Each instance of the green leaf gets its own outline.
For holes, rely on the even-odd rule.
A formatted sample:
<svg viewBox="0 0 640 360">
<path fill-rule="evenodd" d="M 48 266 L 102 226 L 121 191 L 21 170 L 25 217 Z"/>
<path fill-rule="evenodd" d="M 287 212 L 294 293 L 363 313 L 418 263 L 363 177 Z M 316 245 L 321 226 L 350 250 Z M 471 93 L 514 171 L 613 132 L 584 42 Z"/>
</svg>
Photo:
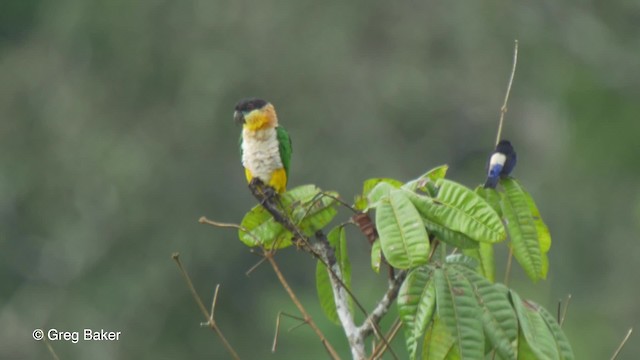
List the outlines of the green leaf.
<svg viewBox="0 0 640 360">
<path fill-rule="evenodd" d="M 329 272 L 325 266 L 319 261 L 317 261 L 316 268 L 316 288 L 319 301 L 322 309 L 328 319 L 334 323 L 339 325 L 340 323 L 336 310 L 335 301 L 331 285 Z"/>
<path fill-rule="evenodd" d="M 321 192 L 319 188 L 312 184 L 306 184 L 293 188 L 289 190 L 285 193 L 281 195 L 281 199 L 282 203 L 286 208 L 297 202 L 300 203 L 305 203 L 311 200 Z"/>
<path fill-rule="evenodd" d="M 482 186 L 477 186 L 474 192 L 484 199 L 496 212 L 502 218 L 501 200 L 500 195 L 497 190 L 490 188 L 485 188 Z"/>
<path fill-rule="evenodd" d="M 438 239 L 442 241 L 455 247 L 462 249 L 471 249 L 478 248 L 479 244 L 478 242 L 461 233 L 440 225 L 436 223 L 432 222 L 427 219 L 423 217 L 423 221 L 426 228 L 429 233 L 433 235 Z"/>
<path fill-rule="evenodd" d="M 402 285 L 399 291 L 397 303 L 400 317 L 404 325 L 407 347 L 410 359 L 415 359 L 417 349 L 418 341 L 423 338 L 427 324 L 430 322 L 435 309 L 435 288 L 432 279 L 432 270 L 427 267 L 419 267 L 410 271 Z"/>
<path fill-rule="evenodd" d="M 544 320 L 534 305 L 528 302 L 523 302 L 518 295 L 514 291 L 510 291 L 511 302 L 516 312 L 521 331 L 525 341 L 526 347 L 519 343 L 519 355 L 522 348 L 525 354 L 532 353 L 538 360 L 553 360 L 560 359 L 553 336 L 549 330 Z"/>
<path fill-rule="evenodd" d="M 505 291 L 501 287 L 494 285 L 477 273 L 467 267 L 457 266 L 456 269 L 467 278 L 472 285 L 477 302 L 482 309 L 482 317 L 484 333 L 499 355 L 504 359 L 517 359 L 515 344 L 517 340 L 518 332 L 518 325 L 516 315 L 509 301 Z"/>
<path fill-rule="evenodd" d="M 436 269 L 434 273 L 435 275 L 436 299 L 438 315 L 450 333 L 454 336 L 461 359 L 484 359 L 484 342 L 483 325 L 481 319 L 482 312 L 476 300 L 471 286 L 464 276 L 451 267 Z"/>
<path fill-rule="evenodd" d="M 303 185 L 286 192 L 282 198 L 282 203 L 285 209 L 289 209 L 292 221 L 303 231 L 305 235 L 310 236 L 330 223 L 337 213 L 335 208 L 336 200 L 332 197 L 338 197 L 338 193 L 329 191 L 323 193 L 320 189 L 313 185 Z M 326 194 L 331 196 L 324 196 Z"/>
<path fill-rule="evenodd" d="M 518 360 L 546 360 L 543 358 L 539 358 L 533 350 L 528 344 L 523 332 L 521 328 L 518 335 Z"/>
<path fill-rule="evenodd" d="M 322 308 L 329 320 L 339 325 L 340 323 L 336 310 L 335 300 L 330 280 L 331 275 L 326 267 L 322 262 L 318 261 L 316 268 L 316 285 L 318 297 Z M 347 252 L 346 237 L 344 227 L 340 226 L 333 229 L 327 236 L 329 243 L 335 250 L 336 259 L 342 275 L 342 279 L 347 288 L 351 288 L 351 268 Z"/>
<path fill-rule="evenodd" d="M 521 188 L 525 196 L 525 198 L 529 206 L 534 223 L 535 224 L 538 236 L 538 240 L 542 254 L 542 259 L 543 263 L 542 268 L 542 278 L 546 278 L 548 270 L 548 259 L 546 255 L 549 251 L 551 246 L 551 238 L 549 230 L 547 226 L 544 222 L 536 205 L 532 197 L 517 180 L 513 179 Z"/>
<path fill-rule="evenodd" d="M 471 257 L 461 254 L 455 253 L 457 254 L 451 254 L 447 256 L 445 260 L 447 264 L 456 264 L 461 265 L 473 270 L 477 267 L 477 261 Z"/>
<path fill-rule="evenodd" d="M 376 210 L 376 223 L 382 251 L 388 263 L 397 269 L 407 269 L 428 263 L 429 247 L 428 235 L 418 212 L 406 196 L 404 190 L 392 190 L 387 197 L 382 198 Z"/>
<path fill-rule="evenodd" d="M 575 358 L 571 345 L 554 316 L 549 313 L 546 309 L 534 303 L 540 315 L 547 325 L 553 337 L 560 356 L 560 359 L 565 360 L 571 360 Z"/>
<path fill-rule="evenodd" d="M 507 227 L 511 240 L 511 246 L 516 259 L 533 282 L 546 277 L 546 272 L 543 257 L 547 257 L 542 253 L 539 241 L 538 232 L 526 194 L 517 182 L 510 178 L 506 179 L 502 179 L 501 183 L 505 191 L 502 195 L 502 201 L 503 213 L 506 219 Z"/>
<path fill-rule="evenodd" d="M 276 222 L 268 211 L 264 209 L 261 205 L 257 205 L 250 210 L 244 217 L 240 225 L 243 229 L 238 231 L 239 239 L 246 245 L 250 247 L 259 246 L 263 246 L 266 248 L 272 248 L 279 249 L 291 246 L 291 241 L 292 235 L 289 231 L 285 230 L 283 226 Z"/>
<path fill-rule="evenodd" d="M 478 272 L 491 282 L 495 282 L 495 265 L 493 244 L 481 243 L 477 249 L 464 249 L 463 253 L 476 259 L 479 263 Z M 495 189 L 478 186 L 474 191 L 487 202 L 496 212 L 502 218 L 501 198 L 499 193 Z"/>
<path fill-rule="evenodd" d="M 493 244 L 483 243 L 479 243 L 479 247 L 476 249 L 463 249 L 463 254 L 471 257 L 477 260 L 478 266 L 476 270 L 483 276 L 491 282 L 495 282 L 495 268 L 494 253 Z"/>
<path fill-rule="evenodd" d="M 357 197 L 355 203 L 355 208 L 361 211 L 369 207 L 374 207 L 374 204 L 379 201 L 382 197 L 387 195 L 391 190 L 401 186 L 403 182 L 389 178 L 373 178 L 366 180 L 363 184 L 363 189 L 362 194 Z"/>
<path fill-rule="evenodd" d="M 371 253 L 371 265 L 373 270 L 377 273 L 379 273 L 382 260 L 382 252 L 380 243 L 380 239 L 376 239 L 372 246 Z"/>
<path fill-rule="evenodd" d="M 499 216 L 486 201 L 469 189 L 452 181 L 441 179 L 436 182 L 438 188 L 437 197 L 432 198 L 407 191 L 408 197 L 414 204 L 427 224 L 432 223 L 462 234 L 476 241 L 494 243 L 506 239 L 506 232 Z"/>
<path fill-rule="evenodd" d="M 401 188 L 413 191 L 419 190 L 425 193 L 430 193 L 427 185 L 431 182 L 431 186 L 436 181 L 444 178 L 448 169 L 448 165 L 445 164 L 432 169 L 428 171 L 419 177 L 404 184 Z"/>
<path fill-rule="evenodd" d="M 449 332 L 445 324 L 436 315 L 427 330 L 424 339 L 422 353 L 423 360 L 431 360 L 460 359 L 459 353 L 454 345 L 456 340 L 454 336 Z"/>
</svg>

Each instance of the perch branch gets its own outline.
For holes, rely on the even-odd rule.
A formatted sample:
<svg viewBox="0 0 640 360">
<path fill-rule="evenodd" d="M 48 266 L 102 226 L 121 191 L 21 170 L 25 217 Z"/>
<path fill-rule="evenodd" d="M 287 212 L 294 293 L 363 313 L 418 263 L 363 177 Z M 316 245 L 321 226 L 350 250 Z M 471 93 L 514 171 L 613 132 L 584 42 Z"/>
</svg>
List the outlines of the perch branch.
<svg viewBox="0 0 640 360">
<path fill-rule="evenodd" d="M 515 40 L 514 48 L 512 69 L 509 80 L 503 104 L 500 111 L 499 125 L 497 133 L 496 141 L 496 145 L 499 143 L 501 136 L 502 129 L 505 115 L 508 109 L 507 106 L 512 86 L 516 70 L 517 63 L 518 57 L 518 40 Z"/>
<path fill-rule="evenodd" d="M 513 61 L 512 68 L 503 104 L 500 110 L 499 124 L 496 139 L 496 146 L 500 140 L 505 116 L 508 110 L 507 106 L 513 82 L 516 70 L 518 57 L 518 40 L 515 40 L 514 45 Z M 505 272 L 504 284 L 508 286 L 509 277 L 511 269 L 513 253 L 511 248 L 509 252 L 506 271 Z"/>
<path fill-rule="evenodd" d="M 234 360 L 238 360 L 240 359 L 237 353 L 227 340 L 223 333 L 217 325 L 213 316 L 218 293 L 219 285 L 217 285 L 212 304 L 211 313 L 207 310 L 198 294 L 188 274 L 182 264 L 179 257 L 179 253 L 173 253 L 172 258 L 176 263 L 180 272 L 181 273 L 191 292 L 196 303 L 207 320 L 205 324 L 211 328 L 221 340 L 224 346 Z"/>
<path fill-rule="evenodd" d="M 273 199 L 264 194 L 264 192 L 260 189 L 263 185 L 256 177 L 249 185 L 249 188 L 254 196 L 267 211 L 273 216 L 274 220 L 280 224 L 293 234 L 298 240 L 298 245 L 304 250 L 308 252 L 324 265 L 328 269 L 335 281 L 337 281 L 345 290 L 353 300 L 356 306 L 362 311 L 365 316 L 368 316 L 368 313 L 352 292 L 344 283 L 341 276 L 337 276 L 334 270 L 334 267 L 329 265 L 326 261 L 326 256 L 324 256 L 318 252 L 318 248 L 311 245 L 307 236 L 285 215 L 278 208 Z"/>
</svg>

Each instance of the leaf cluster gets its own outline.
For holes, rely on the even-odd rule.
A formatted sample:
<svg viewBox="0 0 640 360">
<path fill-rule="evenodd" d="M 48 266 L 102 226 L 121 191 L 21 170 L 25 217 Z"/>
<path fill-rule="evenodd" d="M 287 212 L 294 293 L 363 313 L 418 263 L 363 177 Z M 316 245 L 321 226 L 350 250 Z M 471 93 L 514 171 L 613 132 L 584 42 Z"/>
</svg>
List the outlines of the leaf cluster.
<svg viewBox="0 0 640 360">
<path fill-rule="evenodd" d="M 546 278 L 548 267 L 547 253 L 551 244 L 550 235 L 531 196 L 515 178 L 500 179 L 501 189 L 470 188 L 446 178 L 447 169 L 445 165 L 433 169 L 419 177 L 406 183 L 388 178 L 369 179 L 364 182 L 362 194 L 357 196 L 352 209 L 364 214 L 375 212 L 375 227 L 378 237 L 371 246 L 371 266 L 377 273 L 385 263 L 393 269 L 409 272 L 398 293 L 397 305 L 404 328 L 407 349 L 411 359 L 417 358 L 419 347 L 423 359 L 481 359 L 489 356 L 505 359 L 574 359 L 571 347 L 555 319 L 543 308 L 530 301 L 523 300 L 512 290 L 501 284 L 495 284 L 494 246 L 508 238 L 510 247 L 517 261 L 533 282 Z M 324 192 L 313 185 L 305 185 L 292 189 L 278 198 L 281 209 L 307 238 L 327 226 L 337 214 L 338 194 L 331 192 Z M 268 249 L 281 249 L 292 245 L 296 237 L 259 204 L 244 217 L 239 232 L 239 239 L 249 246 L 258 246 Z M 316 286 L 321 306 L 330 321 L 341 324 L 335 307 L 345 305 L 337 302 L 331 282 L 331 272 L 323 261 L 318 261 L 316 271 Z M 347 252 L 344 223 L 329 231 L 327 240 L 335 255 L 335 262 L 340 270 L 342 286 L 351 287 L 351 266 Z"/>
</svg>

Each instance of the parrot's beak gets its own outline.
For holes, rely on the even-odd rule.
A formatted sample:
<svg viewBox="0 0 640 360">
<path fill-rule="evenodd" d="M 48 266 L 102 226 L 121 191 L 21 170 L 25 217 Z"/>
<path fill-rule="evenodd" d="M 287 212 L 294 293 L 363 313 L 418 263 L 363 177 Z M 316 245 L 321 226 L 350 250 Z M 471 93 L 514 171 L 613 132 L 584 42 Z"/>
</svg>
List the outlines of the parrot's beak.
<svg viewBox="0 0 640 360">
<path fill-rule="evenodd" d="M 234 121 L 238 124 L 243 124 L 245 123 L 245 119 L 243 113 L 239 111 L 235 111 L 234 114 Z"/>
</svg>

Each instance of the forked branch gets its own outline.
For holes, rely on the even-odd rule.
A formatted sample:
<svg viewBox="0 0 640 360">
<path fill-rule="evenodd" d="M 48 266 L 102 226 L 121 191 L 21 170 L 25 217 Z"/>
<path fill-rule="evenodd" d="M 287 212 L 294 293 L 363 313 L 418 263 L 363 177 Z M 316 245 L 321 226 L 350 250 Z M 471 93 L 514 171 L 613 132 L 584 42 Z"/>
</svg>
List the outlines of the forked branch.
<svg viewBox="0 0 640 360">
<path fill-rule="evenodd" d="M 211 328 L 221 340 L 224 346 L 233 359 L 239 360 L 240 358 L 234 348 L 230 344 L 220 329 L 217 325 L 213 315 L 214 315 L 215 308 L 219 287 L 217 284 L 212 304 L 211 313 L 206 308 L 198 294 L 188 274 L 182 264 L 179 257 L 179 253 L 173 253 L 172 258 L 176 263 L 197 304 L 207 321 L 203 323 Z"/>
</svg>

